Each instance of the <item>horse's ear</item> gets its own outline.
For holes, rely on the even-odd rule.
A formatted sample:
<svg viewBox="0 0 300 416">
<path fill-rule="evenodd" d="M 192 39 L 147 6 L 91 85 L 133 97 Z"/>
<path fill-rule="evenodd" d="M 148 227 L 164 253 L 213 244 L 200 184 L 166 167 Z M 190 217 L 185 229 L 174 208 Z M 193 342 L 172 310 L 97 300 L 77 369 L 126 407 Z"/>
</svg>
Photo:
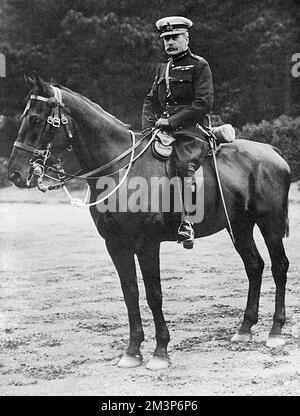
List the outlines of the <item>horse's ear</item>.
<svg viewBox="0 0 300 416">
<path fill-rule="evenodd" d="M 49 88 L 48 84 L 44 81 L 34 72 L 33 73 L 35 83 L 39 90 L 42 95 L 47 95 L 49 92 Z"/>
<path fill-rule="evenodd" d="M 35 85 L 36 87 L 36 83 L 35 80 L 28 75 L 26 74 L 24 74 L 24 78 L 26 86 L 30 89 L 32 89 Z"/>
</svg>

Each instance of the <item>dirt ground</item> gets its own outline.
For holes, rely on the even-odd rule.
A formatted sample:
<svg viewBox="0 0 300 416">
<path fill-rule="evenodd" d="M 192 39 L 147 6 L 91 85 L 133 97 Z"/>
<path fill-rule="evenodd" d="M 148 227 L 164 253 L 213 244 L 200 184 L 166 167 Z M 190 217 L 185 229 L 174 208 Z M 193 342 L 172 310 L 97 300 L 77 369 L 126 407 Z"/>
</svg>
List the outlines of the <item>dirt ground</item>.
<svg viewBox="0 0 300 416">
<path fill-rule="evenodd" d="M 287 341 L 286 346 L 269 350 L 265 345 L 274 310 L 274 283 L 271 275 L 269 258 L 261 236 L 256 229 L 258 247 L 266 263 L 260 305 L 260 321 L 253 329 L 253 340 L 244 346 L 231 344 L 230 339 L 237 329 L 242 319 L 246 300 L 248 284 L 241 260 L 233 248 L 228 234 L 223 232 L 197 241 L 194 250 L 188 251 L 175 243 L 162 244 L 161 266 L 165 316 L 171 333 L 170 354 L 172 365 L 167 371 L 151 372 L 143 366 L 131 370 L 120 369 L 116 365 L 127 344 L 128 336 L 127 314 L 118 278 L 113 265 L 87 211 L 60 202 L 66 199 L 61 193 L 43 195 L 34 190 L 21 190 L 11 187 L 0 190 L 0 285 L 0 395 L 101 395 L 156 395 L 231 395 L 300 395 L 300 299 L 299 295 L 300 241 L 300 196 L 298 185 L 294 183 L 291 193 L 290 216 L 291 236 L 284 242 L 290 262 L 286 298 L 288 319 L 284 331 Z M 141 348 L 145 361 L 149 360 L 155 345 L 153 321 L 146 302 L 142 279 L 139 271 L 140 300 L 146 340 Z"/>
</svg>

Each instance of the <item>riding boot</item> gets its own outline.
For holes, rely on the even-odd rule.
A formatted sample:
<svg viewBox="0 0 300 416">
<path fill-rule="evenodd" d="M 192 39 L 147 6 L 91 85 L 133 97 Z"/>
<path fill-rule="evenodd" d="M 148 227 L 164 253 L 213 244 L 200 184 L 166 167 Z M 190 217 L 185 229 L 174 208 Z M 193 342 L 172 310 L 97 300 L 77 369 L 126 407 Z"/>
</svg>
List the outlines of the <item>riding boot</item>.
<svg viewBox="0 0 300 416">
<path fill-rule="evenodd" d="M 193 223 L 190 221 L 189 216 L 193 215 L 193 211 L 194 205 L 192 208 L 192 201 L 188 201 L 184 201 L 184 205 L 182 215 L 182 221 L 178 229 L 177 243 L 183 243 L 183 247 L 187 249 L 192 249 L 194 242 L 194 234 Z M 188 177 L 185 178 L 185 190 L 190 196 L 194 196 L 195 188 L 194 171 L 189 170 Z M 187 203 L 191 202 L 191 204 Z"/>
</svg>

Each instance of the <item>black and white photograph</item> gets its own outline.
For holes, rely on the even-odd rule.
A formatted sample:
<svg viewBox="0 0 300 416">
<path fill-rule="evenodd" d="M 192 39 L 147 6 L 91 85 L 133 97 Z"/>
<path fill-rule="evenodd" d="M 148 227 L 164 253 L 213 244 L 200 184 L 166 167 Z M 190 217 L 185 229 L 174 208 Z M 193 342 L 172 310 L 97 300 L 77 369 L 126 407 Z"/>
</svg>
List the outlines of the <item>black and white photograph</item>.
<svg viewBox="0 0 300 416">
<path fill-rule="evenodd" d="M 300 396 L 300 0 L 0 0 L 0 397 L 96 396 L 98 414 L 115 411 L 125 413 L 176 411 L 188 415 L 201 411 L 201 397 Z"/>
</svg>

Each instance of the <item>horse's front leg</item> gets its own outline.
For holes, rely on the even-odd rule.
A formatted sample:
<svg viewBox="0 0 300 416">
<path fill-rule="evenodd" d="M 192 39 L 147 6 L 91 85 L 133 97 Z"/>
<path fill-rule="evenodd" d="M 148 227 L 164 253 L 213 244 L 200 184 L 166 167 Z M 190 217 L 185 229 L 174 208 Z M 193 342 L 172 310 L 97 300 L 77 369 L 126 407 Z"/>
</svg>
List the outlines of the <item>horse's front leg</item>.
<svg viewBox="0 0 300 416">
<path fill-rule="evenodd" d="M 139 295 L 134 257 L 134 250 L 127 238 L 119 235 L 116 237 L 106 238 L 106 246 L 111 257 L 118 272 L 124 297 L 128 312 L 130 332 L 130 339 L 128 348 L 118 364 L 119 367 L 136 367 L 142 363 L 142 356 L 140 352 L 140 346 L 144 339 L 144 334 L 141 319 L 139 305 Z"/>
<path fill-rule="evenodd" d="M 169 330 L 168 329 L 162 311 L 162 294 L 160 276 L 159 253 L 160 247 L 160 243 L 152 240 L 145 240 L 136 250 L 138 259 L 143 276 L 145 286 L 147 302 L 152 312 L 154 320 L 156 333 L 156 348 L 152 357 L 148 362 L 146 366 L 148 369 L 157 370 L 168 368 L 170 362 L 167 351 L 167 346 L 170 340 Z"/>
</svg>

